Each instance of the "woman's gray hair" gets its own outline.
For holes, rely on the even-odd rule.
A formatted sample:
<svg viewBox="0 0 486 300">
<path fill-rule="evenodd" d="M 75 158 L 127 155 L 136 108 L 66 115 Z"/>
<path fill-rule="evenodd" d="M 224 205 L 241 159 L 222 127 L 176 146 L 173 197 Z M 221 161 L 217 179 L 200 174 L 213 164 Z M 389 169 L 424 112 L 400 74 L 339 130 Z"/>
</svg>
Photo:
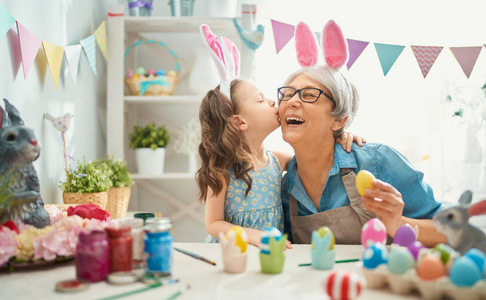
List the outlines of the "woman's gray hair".
<svg viewBox="0 0 486 300">
<path fill-rule="evenodd" d="M 325 86 L 330 91 L 332 99 L 334 99 L 335 105 L 334 109 L 331 111 L 331 115 L 335 117 L 339 120 L 341 120 L 348 117 L 344 126 L 338 130 L 334 132 L 334 137 L 339 137 L 343 132 L 352 122 L 358 109 L 359 103 L 359 98 L 356 87 L 341 73 L 337 70 L 325 65 L 316 66 L 303 68 L 290 75 L 283 85 L 287 86 L 298 76 L 303 74 L 308 76 Z"/>
</svg>

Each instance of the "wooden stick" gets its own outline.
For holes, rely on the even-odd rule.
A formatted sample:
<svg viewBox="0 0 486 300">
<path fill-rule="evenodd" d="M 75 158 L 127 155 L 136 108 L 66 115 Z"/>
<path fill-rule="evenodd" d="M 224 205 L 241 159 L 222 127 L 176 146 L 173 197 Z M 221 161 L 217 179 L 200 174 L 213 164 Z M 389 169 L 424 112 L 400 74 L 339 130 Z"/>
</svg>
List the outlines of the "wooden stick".
<svg viewBox="0 0 486 300">
<path fill-rule="evenodd" d="M 67 182 L 68 187 L 68 191 L 71 192 L 70 188 L 68 172 L 67 163 L 67 158 L 65 142 L 64 130 L 61 132 L 62 136 L 64 152 L 65 169 Z"/>
</svg>

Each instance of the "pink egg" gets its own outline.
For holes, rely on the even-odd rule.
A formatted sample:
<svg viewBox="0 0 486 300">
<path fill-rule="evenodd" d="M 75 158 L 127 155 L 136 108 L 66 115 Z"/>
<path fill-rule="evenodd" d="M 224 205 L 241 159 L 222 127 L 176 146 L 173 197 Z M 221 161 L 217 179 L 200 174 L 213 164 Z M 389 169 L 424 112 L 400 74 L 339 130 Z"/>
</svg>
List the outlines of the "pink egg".
<svg viewBox="0 0 486 300">
<path fill-rule="evenodd" d="M 127 69 L 126 77 L 128 78 L 132 78 L 134 74 L 133 70 L 129 69 L 128 71 Z"/>
<path fill-rule="evenodd" d="M 377 218 L 372 218 L 366 222 L 362 229 L 361 234 L 361 244 L 366 248 L 367 248 L 376 242 L 383 243 L 381 244 L 386 244 L 387 236 L 386 228 L 382 221 Z"/>
<path fill-rule="evenodd" d="M 414 243 L 415 242 L 417 237 L 414 228 L 409 224 L 405 224 L 401 226 L 400 226 L 396 232 L 394 238 L 393 243 L 402 246 L 407 247 Z"/>
<path fill-rule="evenodd" d="M 156 72 L 158 72 L 154 69 L 149 69 L 147 72 L 148 75 L 156 75 Z"/>
<path fill-rule="evenodd" d="M 330 298 L 334 299 L 349 300 L 353 300 L 358 298 L 361 293 L 362 289 L 362 283 L 360 277 L 355 273 L 348 271 L 339 270 L 331 272 L 324 282 L 324 289 Z"/>
</svg>

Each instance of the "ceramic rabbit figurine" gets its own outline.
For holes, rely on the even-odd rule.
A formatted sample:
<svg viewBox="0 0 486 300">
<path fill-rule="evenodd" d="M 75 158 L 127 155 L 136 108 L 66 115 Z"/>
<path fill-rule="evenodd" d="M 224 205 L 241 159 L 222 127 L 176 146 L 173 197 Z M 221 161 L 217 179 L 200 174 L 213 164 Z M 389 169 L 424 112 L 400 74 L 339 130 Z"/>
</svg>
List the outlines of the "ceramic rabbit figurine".
<svg viewBox="0 0 486 300">
<path fill-rule="evenodd" d="M 50 219 L 40 195 L 40 188 L 37 173 L 32 163 L 40 156 L 40 147 L 35 137 L 33 130 L 25 127 L 23 122 L 17 109 L 4 98 L 5 110 L 0 105 L 0 223 L 10 220 L 32 225 L 38 228 L 42 228 L 50 224 Z"/>
<path fill-rule="evenodd" d="M 486 234 L 480 229 L 470 224 L 468 221 L 471 216 L 486 214 L 486 199 L 472 205 L 468 205 L 472 202 L 472 191 L 466 191 L 461 196 L 459 200 L 459 204 L 454 206 L 442 209 L 433 217 L 434 223 L 438 231 L 446 235 L 448 244 L 463 255 L 468 250 L 472 248 L 477 248 L 486 254 Z"/>
</svg>

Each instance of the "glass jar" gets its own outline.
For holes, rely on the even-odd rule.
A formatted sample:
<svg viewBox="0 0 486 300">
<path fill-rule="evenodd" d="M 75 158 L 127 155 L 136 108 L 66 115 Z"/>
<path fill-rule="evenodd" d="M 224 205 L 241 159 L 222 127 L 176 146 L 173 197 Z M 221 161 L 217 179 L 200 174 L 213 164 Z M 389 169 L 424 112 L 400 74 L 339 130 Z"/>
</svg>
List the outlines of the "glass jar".
<svg viewBox="0 0 486 300">
<path fill-rule="evenodd" d="M 79 234 L 78 242 L 76 246 L 76 257 L 75 261 L 76 267 L 76 275 L 77 279 L 92 282 L 104 281 L 109 273 L 110 264 L 109 259 L 109 247 L 106 234 L 104 231 L 81 231 Z"/>
<path fill-rule="evenodd" d="M 151 218 L 155 218 L 155 214 L 153 213 L 147 213 L 143 212 L 145 213 L 136 213 L 134 214 L 134 218 L 139 218 L 143 220 L 145 226 L 145 224 L 147 219 Z"/>
<path fill-rule="evenodd" d="M 123 226 L 129 226 L 131 229 L 131 234 L 133 242 L 132 250 L 133 254 L 132 258 L 134 263 L 138 264 L 142 262 L 144 258 L 144 243 L 143 238 L 144 234 L 143 229 L 144 221 L 140 218 L 126 218 L 118 220 L 119 224 Z"/>
<path fill-rule="evenodd" d="M 144 227 L 145 234 L 144 238 L 145 252 L 147 256 L 146 263 L 147 269 L 147 273 L 159 276 L 167 276 L 171 275 L 172 261 L 173 237 L 171 234 L 172 224 L 169 218 L 151 218 L 146 221 L 146 225 Z"/>
<path fill-rule="evenodd" d="M 107 227 L 105 230 L 108 236 L 109 251 L 110 257 L 110 273 L 117 272 L 128 271 L 132 271 L 132 243 L 131 228 L 127 226 L 123 226 L 118 228 L 112 227 Z"/>
</svg>

